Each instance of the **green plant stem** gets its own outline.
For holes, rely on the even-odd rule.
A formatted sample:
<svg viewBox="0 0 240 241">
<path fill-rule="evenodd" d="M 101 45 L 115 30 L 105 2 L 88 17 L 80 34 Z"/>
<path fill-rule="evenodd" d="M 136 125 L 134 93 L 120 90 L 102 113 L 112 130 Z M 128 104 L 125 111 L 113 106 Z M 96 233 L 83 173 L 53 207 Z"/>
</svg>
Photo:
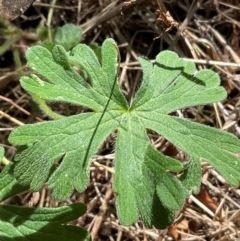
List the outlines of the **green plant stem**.
<svg viewBox="0 0 240 241">
<path fill-rule="evenodd" d="M 18 68 L 18 72 L 20 76 L 23 76 L 24 75 L 24 71 L 22 69 L 22 64 L 19 53 L 18 49 L 14 49 L 13 52 L 13 56 L 16 67 L 17 70 Z"/>
<path fill-rule="evenodd" d="M 49 9 L 49 11 L 47 19 L 48 35 L 49 41 L 52 42 L 52 37 L 51 26 L 51 22 L 53 14 L 54 7 L 56 4 L 57 0 L 53 0 L 51 4 L 52 7 Z"/>
</svg>

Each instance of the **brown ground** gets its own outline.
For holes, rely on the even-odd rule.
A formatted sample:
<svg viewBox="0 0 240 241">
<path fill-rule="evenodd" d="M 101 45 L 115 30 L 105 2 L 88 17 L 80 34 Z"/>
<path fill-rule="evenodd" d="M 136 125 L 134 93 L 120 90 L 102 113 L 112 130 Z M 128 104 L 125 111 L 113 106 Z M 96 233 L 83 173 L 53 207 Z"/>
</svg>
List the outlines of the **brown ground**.
<svg viewBox="0 0 240 241">
<path fill-rule="evenodd" d="M 46 26 L 49 22 L 51 29 L 69 22 L 80 25 L 83 30 L 83 42 L 88 44 L 92 42 L 102 43 L 105 38 L 110 37 L 114 38 L 120 46 L 121 58 L 121 67 L 120 82 L 123 89 L 130 98 L 141 78 L 137 56 L 142 55 L 152 59 L 162 50 L 167 49 L 174 50 L 182 57 L 189 58 L 197 63 L 198 69 L 211 68 L 218 72 L 221 78 L 221 82 L 228 92 L 228 99 L 222 103 L 194 108 L 189 108 L 180 112 L 186 117 L 195 118 L 198 122 L 226 130 L 240 137 L 239 118 L 240 103 L 239 64 L 240 1 L 236 0 L 220 1 L 187 0 L 183 1 L 173 0 L 169 1 L 141 0 L 124 1 L 116 0 L 94 0 L 90 1 L 72 0 L 59 0 L 55 3 L 52 17 L 48 0 L 39 0 L 26 12 L 24 17 L 17 19 L 11 22 L 0 18 L 0 142 L 5 148 L 7 158 L 11 159 L 15 150 L 7 141 L 10 131 L 22 123 L 26 124 L 46 119 L 46 117 L 36 109 L 30 97 L 19 85 L 19 79 L 21 75 L 27 74 L 26 62 L 24 56 L 27 47 L 34 45 L 47 38 L 46 34 L 39 35 L 37 27 L 41 21 Z M 76 221 L 76 225 L 83 226 L 90 231 L 95 240 L 215 240 L 240 240 L 240 191 L 231 187 L 206 163 L 202 162 L 202 191 L 197 197 L 192 196 L 187 200 L 183 210 L 176 215 L 176 222 L 170 229 L 162 230 L 148 229 L 144 227 L 141 221 L 129 227 L 122 227 L 117 217 L 114 205 L 114 194 L 111 188 L 112 174 L 97 163 L 112 167 L 114 136 L 110 136 L 96 157 L 91 169 L 91 181 L 84 194 L 75 193 L 66 202 L 56 203 L 51 197 L 51 191 L 44 187 L 39 193 L 27 193 L 12 201 L 20 205 L 55 206 L 77 202 L 85 202 L 88 208 L 87 214 Z M 158 143 L 158 139 L 152 134 L 155 143 L 166 147 L 166 154 L 174 155 L 178 154 L 174 148 L 166 143 Z M 172 15 L 159 15 L 159 6 L 164 12 L 168 11 Z M 64 106 L 57 105 L 58 111 L 64 111 Z M 164 21 L 156 21 L 161 16 Z"/>
</svg>

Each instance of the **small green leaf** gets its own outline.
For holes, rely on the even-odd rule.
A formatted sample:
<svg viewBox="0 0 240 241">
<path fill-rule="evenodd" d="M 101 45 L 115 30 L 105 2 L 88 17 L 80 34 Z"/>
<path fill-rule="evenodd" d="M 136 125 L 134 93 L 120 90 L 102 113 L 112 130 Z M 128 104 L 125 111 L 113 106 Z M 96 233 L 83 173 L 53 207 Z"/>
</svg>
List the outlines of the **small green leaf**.
<svg viewBox="0 0 240 241">
<path fill-rule="evenodd" d="M 78 218 L 79 216 L 83 215 L 86 210 L 85 204 L 76 203 L 71 205 L 62 207 L 54 208 L 33 208 L 21 207 L 6 205 L 0 205 L 0 239 L 3 241 L 10 241 L 14 240 L 19 241 L 27 241 L 32 240 L 36 241 L 40 240 L 49 241 L 55 240 L 64 241 L 73 241 L 80 240 L 85 241 L 90 240 L 90 234 L 85 230 L 79 227 L 67 225 L 61 225 Z"/>
<path fill-rule="evenodd" d="M 57 27 L 54 32 L 53 37 L 53 41 L 57 44 L 62 45 L 67 51 L 75 46 L 80 42 L 81 42 L 82 35 L 82 31 L 81 28 L 73 24 L 69 23 L 61 27 Z"/>
</svg>

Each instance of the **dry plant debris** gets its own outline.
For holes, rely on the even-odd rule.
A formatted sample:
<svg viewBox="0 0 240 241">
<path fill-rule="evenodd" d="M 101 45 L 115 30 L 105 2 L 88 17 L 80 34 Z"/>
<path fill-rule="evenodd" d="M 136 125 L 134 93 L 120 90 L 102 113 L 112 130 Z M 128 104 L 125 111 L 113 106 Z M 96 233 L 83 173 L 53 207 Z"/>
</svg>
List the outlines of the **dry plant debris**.
<svg viewBox="0 0 240 241">
<path fill-rule="evenodd" d="M 16 19 L 13 23 L 0 18 L 0 132 L 0 142 L 5 148 L 7 158 L 11 159 L 15 149 L 6 141 L 11 130 L 19 125 L 40 121 L 46 118 L 32 101 L 30 96 L 26 95 L 20 87 L 19 82 L 20 76 L 28 73 L 24 56 L 27 47 L 37 44 L 46 37 L 46 30 L 61 26 L 65 23 L 69 22 L 80 25 L 83 30 L 84 42 L 88 43 L 96 42 L 100 44 L 109 36 L 115 39 L 119 45 L 122 58 L 120 80 L 121 86 L 128 99 L 131 100 L 141 80 L 141 73 L 137 59 L 140 54 L 146 56 L 154 61 L 156 54 L 164 49 L 170 49 L 176 51 L 179 55 L 197 63 L 197 68 L 212 68 L 220 74 L 222 83 L 228 92 L 228 99 L 222 103 L 217 103 L 211 106 L 204 106 L 179 110 L 177 114 L 197 121 L 204 124 L 217 127 L 230 132 L 240 137 L 240 94 L 239 73 L 240 69 L 239 46 L 239 0 L 215 1 L 188 1 L 179 1 L 175 0 L 167 1 L 143 1 L 95 0 L 91 1 L 63 0 L 54 1 L 38 0 L 26 12 L 24 18 Z M 105 142 L 98 154 L 95 158 L 91 170 L 91 182 L 85 192 L 80 194 L 76 192 L 65 202 L 57 203 L 51 197 L 51 191 L 46 186 L 38 193 L 24 193 L 6 201 L 9 203 L 26 206 L 54 207 L 77 202 L 84 202 L 87 206 L 87 213 L 76 221 L 75 225 L 82 226 L 91 232 L 94 240 L 208 240 L 240 240 L 240 191 L 231 187 L 206 162 L 202 161 L 202 190 L 199 195 L 190 197 L 186 202 L 184 207 L 176 216 L 176 223 L 167 230 L 146 229 L 140 221 L 129 227 L 121 226 L 117 217 L 114 205 L 115 197 L 111 190 L 111 185 L 114 166 L 114 155 L 112 151 L 115 140 L 114 132 Z M 164 138 L 160 138 L 153 133 L 149 133 L 153 144 L 159 149 L 180 160 L 184 160 L 184 154 L 173 148 Z M 65 115 L 80 113 L 83 109 L 54 104 L 52 108 Z M 165 18 L 169 23 L 165 21 L 165 25 L 159 24 L 159 2 L 163 12 L 160 14 L 161 20 Z M 175 20 L 171 23 L 168 16 L 172 16 Z M 39 28 L 41 22 L 47 29 Z M 180 23 L 178 28 L 172 28 L 176 23 Z M 153 39 L 161 35 L 157 40 Z"/>
</svg>

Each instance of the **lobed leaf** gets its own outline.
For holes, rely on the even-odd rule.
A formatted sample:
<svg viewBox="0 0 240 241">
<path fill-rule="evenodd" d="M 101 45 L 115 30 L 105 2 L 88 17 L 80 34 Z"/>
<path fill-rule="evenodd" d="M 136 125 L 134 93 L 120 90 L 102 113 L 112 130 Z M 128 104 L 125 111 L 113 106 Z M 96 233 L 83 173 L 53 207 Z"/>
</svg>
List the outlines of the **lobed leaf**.
<svg viewBox="0 0 240 241">
<path fill-rule="evenodd" d="M 66 199 L 72 192 L 75 187 L 79 191 L 83 191 L 87 186 L 89 179 L 89 172 L 90 158 L 96 153 L 102 142 L 114 129 L 119 113 L 117 112 L 111 112 L 112 115 L 106 114 L 101 123 L 88 153 L 87 149 L 96 124 L 101 114 L 97 113 L 87 113 L 69 117 L 55 121 L 51 121 L 22 127 L 17 129 L 14 134 L 10 138 L 11 141 L 19 145 L 30 145 L 25 149 L 19 150 L 15 157 L 17 164 L 15 170 L 15 175 L 22 184 L 30 184 L 31 190 L 39 190 L 47 180 L 50 187 L 54 189 L 53 196 L 60 200 Z M 57 159 L 63 159 L 54 173 L 49 177 L 53 165 Z M 29 133 L 27 137 L 26 132 Z"/>
<path fill-rule="evenodd" d="M 177 171 L 181 171 L 182 167 L 181 163 L 174 159 L 165 156 L 161 154 L 154 149 L 150 145 L 145 153 L 144 164 L 146 169 L 150 169 L 147 171 L 152 173 L 146 176 L 152 176 L 152 178 L 155 182 L 156 188 L 156 192 L 160 200 L 164 206 L 171 210 L 179 210 L 182 206 L 185 199 L 185 192 L 184 188 L 179 180 L 174 176 L 165 170 Z"/>
<path fill-rule="evenodd" d="M 124 109 L 128 109 L 128 105 L 125 98 L 124 98 L 123 94 L 119 88 L 118 83 L 116 83 L 117 78 L 118 62 L 117 64 L 118 56 L 118 49 L 115 41 L 111 39 L 107 39 L 103 44 L 101 49 L 102 53 L 102 67 L 100 64 L 98 59 L 96 55 L 92 49 L 85 45 L 79 45 L 74 48 L 70 57 L 70 59 L 72 62 L 86 70 L 93 86 L 94 90 L 95 90 L 102 95 L 105 95 L 108 99 L 111 95 L 111 100 L 117 103 L 119 108 L 121 105 Z M 113 110 L 115 107 L 112 107 Z M 84 58 L 81 57 L 84 56 Z"/>
<path fill-rule="evenodd" d="M 203 159 L 207 161 L 221 173 L 228 182 L 237 187 L 239 185 L 240 165 L 240 159 L 234 154 L 239 152 L 240 143 L 236 136 L 211 127 L 206 126 L 176 117 L 160 114 L 155 112 L 150 116 L 145 113 L 139 112 L 139 116 L 141 117 L 143 122 L 146 127 L 155 131 L 162 135 L 172 143 L 188 154 L 192 157 L 198 160 Z M 166 128 L 166 126 L 171 128 Z"/>
<path fill-rule="evenodd" d="M 157 56 L 155 66 L 140 57 L 140 62 L 145 73 L 143 76 L 143 82 L 130 109 L 135 109 L 138 111 L 148 112 L 149 110 L 163 114 L 168 114 L 179 109 L 191 106 L 216 102 L 226 98 L 226 92 L 223 87 L 219 87 L 220 81 L 218 75 L 212 71 L 207 69 L 197 72 L 193 63 L 184 61 L 178 58 L 177 54 L 167 51 L 165 51 Z"/>
<path fill-rule="evenodd" d="M 81 40 L 82 36 L 82 32 L 81 28 L 71 23 L 68 23 L 64 25 L 64 26 L 56 28 L 53 35 L 53 39 L 55 43 L 61 45 L 67 50 L 68 50 L 77 45 Z"/>
<path fill-rule="evenodd" d="M 44 77 L 48 81 L 44 81 L 35 75 L 31 77 L 22 77 L 21 82 L 22 87 L 31 93 L 35 94 L 44 100 L 51 101 L 64 102 L 73 104 L 80 105 L 87 107 L 96 111 L 100 111 L 102 109 L 102 105 L 106 103 L 107 99 L 100 95 L 88 84 L 84 80 L 76 71 L 72 69 L 68 62 L 67 56 L 62 46 L 54 46 L 52 53 L 46 49 L 40 46 L 36 46 L 28 49 L 27 56 L 28 62 L 28 66 L 34 70 L 39 74 Z"/>
<path fill-rule="evenodd" d="M 85 189 L 89 179 L 89 167 L 92 156 L 97 152 L 105 138 L 112 132 L 117 130 L 117 135 L 115 149 L 115 175 L 113 185 L 116 195 L 116 205 L 119 218 L 124 225 L 129 225 L 141 218 L 147 226 L 154 226 L 158 228 L 165 228 L 173 222 L 176 210 L 180 209 L 184 202 L 184 198 L 189 195 L 191 191 L 197 192 L 200 184 L 200 159 L 205 159 L 211 164 L 232 184 L 238 186 L 240 178 L 240 163 L 235 154 L 240 152 L 240 141 L 232 135 L 222 131 L 169 115 L 168 114 L 180 108 L 219 101 L 226 97 L 226 92 L 219 84 L 219 77 L 210 70 L 196 71 L 194 64 L 178 58 L 174 52 L 164 51 L 157 56 L 155 65 L 145 58 L 139 60 L 143 69 L 143 81 L 131 105 L 129 106 L 117 84 L 118 64 L 118 51 L 115 43 L 111 38 L 103 42 L 100 61 L 91 48 L 83 44 L 78 45 L 67 55 L 62 47 L 56 45 L 50 52 L 42 47 L 34 47 L 29 50 L 27 56 L 29 65 L 40 77 L 33 76 L 23 78 L 21 82 L 23 88 L 43 99 L 49 101 L 60 101 L 84 106 L 94 111 L 52 121 L 19 127 L 11 133 L 9 140 L 13 144 L 21 146 L 15 157 L 16 166 L 14 174 L 22 184 L 29 185 L 34 190 L 40 189 L 46 181 L 53 190 L 53 195 L 58 201 L 67 198 L 75 187 L 79 192 Z M 185 165 L 154 150 L 147 136 L 147 129 L 152 130 L 163 136 L 180 149 L 189 155 L 189 162 Z M 87 81 L 71 67 L 70 62 L 77 65 L 80 71 L 87 73 Z M 170 172 L 177 172 L 183 169 L 183 176 L 179 180 Z M 59 166 L 54 169 L 56 162 Z"/>
<path fill-rule="evenodd" d="M 117 198 L 116 202 L 117 210 L 123 224 L 128 225 L 138 220 L 140 214 L 146 224 L 151 226 L 151 213 L 154 191 L 154 184 L 148 176 L 144 176 L 142 172 L 142 166 L 144 159 L 144 154 L 148 144 L 148 138 L 145 131 L 141 126 L 141 122 L 133 114 L 133 116 L 126 113 L 122 117 L 120 126 L 117 131 L 117 137 L 115 149 L 115 154 L 116 158 L 115 165 L 115 176 L 113 186 L 117 194 Z"/>
</svg>

